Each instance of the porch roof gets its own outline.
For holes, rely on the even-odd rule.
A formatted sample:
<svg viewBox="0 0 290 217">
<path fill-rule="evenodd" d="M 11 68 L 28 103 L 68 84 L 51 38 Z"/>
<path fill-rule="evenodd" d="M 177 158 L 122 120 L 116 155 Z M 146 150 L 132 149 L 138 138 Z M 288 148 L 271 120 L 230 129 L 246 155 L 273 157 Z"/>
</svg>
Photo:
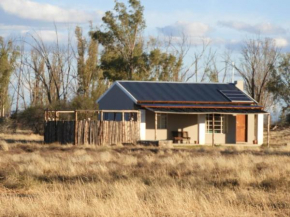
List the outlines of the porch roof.
<svg viewBox="0 0 290 217">
<path fill-rule="evenodd" d="M 220 114 L 268 114 L 267 112 L 262 110 L 259 108 L 212 108 L 190 108 L 164 107 L 144 107 L 148 110 L 157 113 L 162 113 L 181 114 L 208 114 L 206 113 L 213 114 L 213 113 Z"/>
</svg>

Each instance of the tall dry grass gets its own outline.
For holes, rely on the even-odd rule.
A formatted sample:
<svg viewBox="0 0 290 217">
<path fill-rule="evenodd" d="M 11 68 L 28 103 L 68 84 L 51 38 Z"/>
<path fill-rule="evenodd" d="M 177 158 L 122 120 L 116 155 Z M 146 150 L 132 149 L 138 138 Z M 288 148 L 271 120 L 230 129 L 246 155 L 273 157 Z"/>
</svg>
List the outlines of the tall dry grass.
<svg viewBox="0 0 290 217">
<path fill-rule="evenodd" d="M 54 145 L 50 146 L 31 143 L 14 143 L 9 146 L 9 151 L 0 151 L 0 216 L 164 216 L 290 216 L 290 197 L 289 193 L 290 185 L 290 147 L 270 148 L 234 148 L 228 147 L 180 149 L 165 149 L 134 147 L 113 148 L 103 147 L 99 148 L 87 147 L 62 146 Z"/>
</svg>

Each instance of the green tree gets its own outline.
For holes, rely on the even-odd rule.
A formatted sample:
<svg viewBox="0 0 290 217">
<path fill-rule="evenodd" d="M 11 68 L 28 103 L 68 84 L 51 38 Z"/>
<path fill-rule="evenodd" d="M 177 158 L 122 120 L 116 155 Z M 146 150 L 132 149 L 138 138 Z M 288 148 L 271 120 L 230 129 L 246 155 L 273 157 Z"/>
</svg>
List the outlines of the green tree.
<svg viewBox="0 0 290 217">
<path fill-rule="evenodd" d="M 77 48 L 78 53 L 77 60 L 77 69 L 78 87 L 77 96 L 73 99 L 72 104 L 74 108 L 93 108 L 96 106 L 95 102 L 101 95 L 105 91 L 106 87 L 103 77 L 102 71 L 98 65 L 98 50 L 99 46 L 98 41 L 91 37 L 88 41 L 83 35 L 81 27 L 76 27 L 75 33 L 77 40 Z M 91 32 L 92 30 L 92 24 L 91 26 Z"/>
<path fill-rule="evenodd" d="M 101 57 L 101 67 L 104 71 L 104 75 L 111 80 L 124 79 L 128 79 L 130 80 L 135 79 L 135 72 L 137 71 L 139 60 L 140 62 L 143 52 L 143 39 L 142 34 L 145 27 L 145 21 L 143 15 L 144 8 L 138 0 L 129 0 L 129 4 L 130 10 L 128 11 L 124 3 L 116 1 L 115 2 L 114 12 L 107 11 L 102 19 L 104 23 L 104 30 L 98 30 L 93 33 L 93 37 L 97 40 L 105 47 Z"/>
<path fill-rule="evenodd" d="M 9 100 L 8 89 L 11 75 L 15 67 L 16 61 L 19 53 L 15 47 L 14 48 L 12 40 L 6 41 L 1 37 L 0 38 L 0 110 L 0 117 L 4 117 L 6 111 L 9 107 Z"/>
<path fill-rule="evenodd" d="M 281 104 L 282 106 L 282 116 L 284 116 L 286 111 L 286 110 L 290 108 L 290 53 L 286 54 L 281 55 L 281 56 L 277 70 L 274 70 L 273 73 L 271 80 L 268 85 L 268 90 L 272 92 L 274 96 L 275 101 Z"/>
<path fill-rule="evenodd" d="M 157 44 L 157 40 L 152 38 L 146 42 L 143 35 L 144 30 L 146 26 L 143 14 L 144 9 L 139 0 L 129 0 L 129 8 L 127 8 L 125 4 L 115 1 L 114 11 L 107 11 L 102 19 L 104 23 L 103 28 L 96 31 L 91 36 L 98 41 L 104 48 L 101 55 L 100 62 L 100 66 L 104 73 L 104 77 L 112 81 L 119 80 L 179 80 L 179 73 L 181 69 L 183 60 L 183 56 L 181 53 L 167 52 L 169 51 L 163 52 L 160 46 L 154 46 Z"/>
<path fill-rule="evenodd" d="M 93 85 L 92 84 L 95 79 L 98 78 L 98 70 L 97 66 L 98 56 L 98 45 L 97 41 L 91 38 L 88 42 L 84 36 L 83 38 L 82 28 L 80 27 L 76 27 L 75 32 L 75 33 L 77 40 L 78 55 L 77 60 L 77 65 L 78 83 L 79 87 L 78 88 L 78 93 L 80 93 L 86 97 L 88 97 L 90 94 L 92 90 Z"/>
<path fill-rule="evenodd" d="M 146 59 L 147 71 L 149 71 L 150 78 L 151 80 L 168 81 L 178 81 L 179 79 L 179 73 L 181 69 L 182 65 L 182 60 L 181 56 L 170 54 L 172 53 L 166 53 L 161 51 L 161 49 L 157 48 L 151 51 L 150 51 L 149 55 L 144 55 Z"/>
</svg>

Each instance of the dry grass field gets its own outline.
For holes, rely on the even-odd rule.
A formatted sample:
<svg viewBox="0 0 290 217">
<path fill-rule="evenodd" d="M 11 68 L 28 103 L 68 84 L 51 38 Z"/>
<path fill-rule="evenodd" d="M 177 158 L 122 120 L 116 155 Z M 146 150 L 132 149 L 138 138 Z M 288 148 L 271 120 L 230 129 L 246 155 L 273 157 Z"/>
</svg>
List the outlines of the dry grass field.
<svg viewBox="0 0 290 217">
<path fill-rule="evenodd" d="M 79 147 L 41 144 L 42 137 L 34 135 L 16 135 L 0 134 L 0 216 L 130 216 L 197 216 L 201 217 L 210 216 L 290 216 L 290 147 L 276 145 L 272 148 L 260 147 L 245 148 L 231 147 L 204 147 L 164 149 L 137 147 Z M 276 144 L 289 142 L 290 133 L 289 129 L 272 134 L 272 142 Z"/>
</svg>

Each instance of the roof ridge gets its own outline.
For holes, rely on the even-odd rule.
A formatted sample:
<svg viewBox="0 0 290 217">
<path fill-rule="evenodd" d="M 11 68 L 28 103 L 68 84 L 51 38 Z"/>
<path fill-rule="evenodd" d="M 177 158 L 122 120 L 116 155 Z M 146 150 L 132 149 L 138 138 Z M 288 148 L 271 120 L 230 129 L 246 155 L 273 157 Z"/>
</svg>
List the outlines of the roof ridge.
<svg viewBox="0 0 290 217">
<path fill-rule="evenodd" d="M 223 84 L 236 85 L 233 83 L 228 83 L 222 82 L 224 83 L 216 82 L 186 82 L 170 81 L 141 81 L 125 80 L 118 80 L 115 82 L 122 83 L 120 82 L 136 83 L 168 83 L 185 84 Z"/>
</svg>

